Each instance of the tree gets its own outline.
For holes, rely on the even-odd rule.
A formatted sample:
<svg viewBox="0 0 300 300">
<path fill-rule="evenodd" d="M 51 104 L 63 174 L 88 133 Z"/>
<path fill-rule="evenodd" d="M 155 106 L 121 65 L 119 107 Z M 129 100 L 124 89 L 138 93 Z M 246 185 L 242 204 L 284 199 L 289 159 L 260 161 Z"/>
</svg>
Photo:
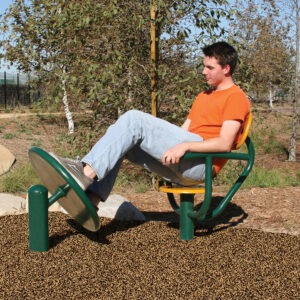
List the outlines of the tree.
<svg viewBox="0 0 300 300">
<path fill-rule="evenodd" d="M 300 40 L 300 5 L 299 0 L 292 0 L 288 6 L 283 6 L 289 8 L 289 11 L 287 15 L 289 19 L 292 23 L 287 25 L 291 25 L 294 30 L 295 42 L 295 53 L 296 53 L 295 57 L 294 88 L 293 99 L 292 128 L 290 143 L 289 154 L 288 161 L 296 162 L 296 149 L 297 135 L 298 113 L 298 106 L 300 94 L 300 66 L 299 62 L 300 56 L 299 52 Z"/>
<path fill-rule="evenodd" d="M 3 22 L 2 31 L 10 30 L 7 39 L 2 40 L 1 48 L 5 50 L 6 59 L 18 65 L 19 69 L 34 74 L 38 84 L 43 84 L 49 95 L 53 94 L 56 98 L 63 99 L 72 109 L 81 111 L 89 107 L 93 107 L 95 119 L 99 113 L 117 112 L 132 107 L 149 111 L 151 107 L 149 99 L 150 81 L 150 1 L 142 0 L 138 1 L 112 0 L 95 1 L 91 0 L 81 1 L 25 0 L 14 0 L 12 5 Z M 160 80 L 158 88 L 160 98 L 174 99 L 174 94 L 183 104 L 192 93 L 195 75 L 190 64 L 189 30 L 184 22 L 192 18 L 199 28 L 210 37 L 217 30 L 223 16 L 227 16 L 226 10 L 222 8 L 228 2 L 224 0 L 196 1 L 165 1 L 157 0 L 158 16 L 157 21 L 158 37 L 161 41 L 159 68 Z"/>
<path fill-rule="evenodd" d="M 288 31 L 285 27 L 278 25 L 277 12 L 273 7 L 264 2 L 260 6 L 258 1 L 251 2 L 237 1 L 238 5 L 240 9 L 237 13 L 237 17 L 233 25 L 235 36 L 231 37 L 235 39 L 238 46 L 242 63 L 242 68 L 236 73 L 240 80 L 248 83 L 247 88 L 255 98 L 269 98 L 270 107 L 273 107 L 273 101 L 276 90 L 288 90 L 290 86 L 290 76 L 292 61 L 292 54 L 287 36 Z"/>
<path fill-rule="evenodd" d="M 53 89 L 57 91 L 56 84 L 60 82 L 59 90 L 63 91 L 62 98 L 67 112 L 69 95 L 74 99 L 79 99 L 74 107 L 79 107 L 81 100 L 88 98 L 88 102 L 101 98 L 100 104 L 108 104 L 108 97 L 112 94 L 118 95 L 118 89 L 124 86 L 127 79 L 123 74 L 124 65 L 134 65 L 134 59 L 130 60 L 131 47 L 135 44 L 135 36 L 132 26 L 125 27 L 117 18 L 119 11 L 115 1 L 103 1 L 95 5 L 95 1 L 86 1 L 84 5 L 79 1 L 41 1 L 30 1 L 16 0 L 7 15 L 4 29 L 8 29 L 10 23 L 11 33 L 2 44 L 6 52 L 6 57 L 9 61 L 17 63 L 20 70 L 34 73 L 40 82 L 53 82 Z M 131 33 L 131 40 L 127 35 L 125 40 L 120 32 L 121 27 L 123 35 L 126 29 Z M 149 40 L 144 38 L 141 42 L 147 45 Z M 130 11 L 133 17 L 133 12 L 127 7 L 127 18 Z M 118 6 L 123 5 L 118 0 Z M 134 18 L 130 18 L 135 25 Z M 69 123 L 70 130 L 73 124 Z M 69 121 L 71 116 L 68 111 Z M 139 39 L 143 35 L 139 34 Z"/>
<path fill-rule="evenodd" d="M 279 87 L 283 90 L 291 95 L 292 101 L 292 128 L 288 161 L 296 161 L 297 123 L 298 125 L 299 79 L 299 32 L 300 27 L 299 0 L 284 1 L 282 0 L 257 0 L 249 2 L 247 1 L 237 0 L 236 3 L 240 9 L 235 25 L 238 33 L 236 39 L 243 49 L 242 54 L 242 68 L 239 75 L 249 79 L 249 89 L 256 90 L 257 95 L 266 92 L 266 87 L 269 87 L 269 94 L 272 95 L 272 87 Z M 244 29 L 238 32 L 238 28 Z M 269 105 L 272 106 L 272 100 Z"/>
<path fill-rule="evenodd" d="M 291 85 L 292 105 L 292 128 L 290 142 L 288 161 L 296 162 L 297 129 L 298 123 L 298 109 L 300 93 L 300 66 L 299 61 L 300 57 L 299 53 L 300 41 L 300 0 L 283 1 L 279 0 L 276 1 L 272 0 L 268 0 L 272 6 L 277 8 L 280 13 L 280 15 L 284 22 L 285 27 L 289 29 L 289 36 L 291 36 L 291 43 L 295 53 L 294 60 L 294 68 L 292 73 L 291 83 L 294 83 Z"/>
<path fill-rule="evenodd" d="M 224 35 L 224 29 L 221 25 L 222 21 L 229 19 L 232 12 L 228 5 L 228 1 L 224 0 L 196 1 L 192 0 L 186 1 L 165 1 L 153 0 L 151 5 L 155 6 L 156 39 L 159 43 L 157 59 L 153 68 L 157 71 L 156 75 L 159 79 L 155 85 L 156 90 L 155 95 L 158 101 L 156 108 L 162 116 L 165 112 L 175 120 L 182 114 L 186 115 L 186 111 L 190 108 L 191 103 L 196 94 L 205 86 L 205 82 L 200 80 L 198 71 L 199 61 L 199 56 L 201 61 L 201 53 L 198 47 L 216 40 Z M 172 114 L 170 115 L 170 106 L 172 109 Z"/>
<path fill-rule="evenodd" d="M 296 147 L 297 135 L 298 113 L 298 106 L 300 94 L 299 88 L 300 82 L 300 71 L 299 62 L 300 54 L 299 56 L 300 34 L 300 7 L 299 2 L 298 0 L 294 0 L 293 2 L 295 10 L 294 11 L 295 28 L 296 46 L 296 57 L 295 72 L 295 76 L 294 83 L 295 81 L 294 90 L 293 107 L 292 128 L 292 132 L 290 142 L 289 156 L 288 160 L 294 162 L 296 161 Z"/>
</svg>

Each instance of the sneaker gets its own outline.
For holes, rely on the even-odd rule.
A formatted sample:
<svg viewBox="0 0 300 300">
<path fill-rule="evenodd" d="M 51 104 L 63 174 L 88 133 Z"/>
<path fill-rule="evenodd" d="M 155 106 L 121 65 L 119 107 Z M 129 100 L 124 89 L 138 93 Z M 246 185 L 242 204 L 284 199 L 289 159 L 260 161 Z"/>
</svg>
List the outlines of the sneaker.
<svg viewBox="0 0 300 300">
<path fill-rule="evenodd" d="M 84 191 L 92 184 L 93 180 L 94 179 L 89 178 L 88 176 L 84 175 L 83 168 L 81 161 L 72 159 L 59 157 L 52 153 L 49 154 L 56 159 L 61 165 L 65 167 L 65 168 L 77 183 Z"/>
</svg>

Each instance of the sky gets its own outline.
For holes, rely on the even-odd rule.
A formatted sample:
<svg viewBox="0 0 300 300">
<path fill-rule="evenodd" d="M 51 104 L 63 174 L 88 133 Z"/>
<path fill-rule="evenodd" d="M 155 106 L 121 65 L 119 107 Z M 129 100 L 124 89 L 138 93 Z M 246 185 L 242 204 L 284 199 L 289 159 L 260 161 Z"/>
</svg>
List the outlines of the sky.
<svg viewBox="0 0 300 300">
<path fill-rule="evenodd" d="M 5 11 L 5 10 L 9 8 L 10 4 L 12 4 L 13 0 L 0 0 L 0 15 L 2 15 Z M 10 73 L 14 73 L 17 71 L 15 71 L 14 67 L 12 67 L 8 70 L 5 66 L 1 66 L 1 72 L 4 71 L 8 71 Z"/>
<path fill-rule="evenodd" d="M 7 9 L 12 2 L 12 0 L 0 0 L 0 14 L 3 14 L 5 10 L 6 9 Z"/>
</svg>

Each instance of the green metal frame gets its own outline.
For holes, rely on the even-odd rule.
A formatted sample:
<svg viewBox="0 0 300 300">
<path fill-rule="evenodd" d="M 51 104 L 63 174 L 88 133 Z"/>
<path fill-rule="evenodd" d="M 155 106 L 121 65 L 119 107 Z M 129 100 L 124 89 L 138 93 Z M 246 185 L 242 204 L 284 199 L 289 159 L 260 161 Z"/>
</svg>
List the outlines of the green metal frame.
<svg viewBox="0 0 300 300">
<path fill-rule="evenodd" d="M 180 238 L 183 240 L 191 240 L 194 236 L 194 228 L 196 223 L 202 221 L 213 219 L 219 216 L 224 210 L 247 177 L 250 173 L 254 164 L 255 156 L 255 149 L 250 137 L 247 137 L 245 143 L 247 147 L 247 152 L 245 153 L 238 152 L 214 153 L 187 153 L 182 159 L 189 160 L 199 158 L 204 158 L 206 167 L 205 172 L 205 191 L 203 203 L 198 211 L 195 210 L 194 205 L 194 194 L 180 194 L 180 207 L 177 203 L 173 193 L 167 193 L 169 201 L 173 209 L 180 217 Z M 217 207 L 208 212 L 211 206 L 212 196 L 213 171 L 212 164 L 213 158 L 223 158 L 233 160 L 238 160 L 247 162 L 242 172 Z"/>
<path fill-rule="evenodd" d="M 173 193 L 167 193 L 169 201 L 174 210 L 180 217 L 180 240 L 191 240 L 194 236 L 194 232 L 195 224 L 201 221 L 213 219 L 221 214 L 252 170 L 255 158 L 255 148 L 249 136 L 245 142 L 247 149 L 246 153 L 237 152 L 221 153 L 188 153 L 182 158 L 186 160 L 200 158 L 204 158 L 206 167 L 205 174 L 205 191 L 203 203 L 198 211 L 195 210 L 194 203 L 194 194 L 180 194 L 180 207 L 177 203 Z M 48 191 L 46 187 L 42 185 L 36 185 L 31 187 L 28 192 L 29 210 L 29 248 L 33 251 L 47 251 L 49 248 L 48 210 L 48 208 L 61 198 L 66 196 L 72 188 L 86 207 L 90 217 L 93 219 L 97 227 L 99 223 L 99 218 L 95 210 L 82 189 L 78 185 L 65 169 L 51 156 L 40 148 L 34 147 L 28 151 L 38 155 L 50 165 L 66 181 L 65 185 L 56 187 L 58 188 L 49 199 L 48 196 Z M 236 160 L 246 161 L 246 164 L 242 172 L 238 177 L 236 181 L 216 208 L 210 210 L 212 199 L 212 194 L 213 170 L 212 166 L 213 158 L 222 158 Z M 82 216 L 83 219 L 87 216 Z"/>
<path fill-rule="evenodd" d="M 64 167 L 57 162 L 54 158 L 45 151 L 37 147 L 33 147 L 29 150 L 29 154 L 34 154 L 39 156 L 45 161 L 67 182 L 63 186 L 58 186 L 56 190 L 49 199 L 48 196 L 48 189 L 42 185 L 35 185 L 28 189 L 28 193 L 29 235 L 29 247 L 31 251 L 38 251 L 40 252 L 49 250 L 49 239 L 48 216 L 48 208 L 61 198 L 67 196 L 70 190 L 73 189 L 85 206 L 86 210 L 84 214 L 76 216 L 77 221 L 82 222 L 88 217 L 92 219 L 96 228 L 100 227 L 99 218 L 96 211 L 84 192 Z"/>
</svg>

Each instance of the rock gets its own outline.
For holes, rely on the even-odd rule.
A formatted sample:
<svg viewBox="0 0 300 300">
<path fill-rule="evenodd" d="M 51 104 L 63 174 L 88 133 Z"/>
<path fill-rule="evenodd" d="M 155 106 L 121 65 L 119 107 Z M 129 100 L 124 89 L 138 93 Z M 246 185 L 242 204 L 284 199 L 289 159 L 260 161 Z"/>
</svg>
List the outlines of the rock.
<svg viewBox="0 0 300 300">
<path fill-rule="evenodd" d="M 98 216 L 101 217 L 126 221 L 146 221 L 145 217 L 136 207 L 125 198 L 116 194 L 114 194 L 109 196 L 105 202 L 100 202 L 98 206 L 99 210 L 98 211 Z M 58 202 L 56 202 L 49 207 L 49 211 L 56 211 L 66 213 L 66 211 L 60 206 Z M 26 212 L 28 212 L 28 195 L 27 195 L 24 206 Z M 51 196 L 49 193 L 49 197 Z"/>
<path fill-rule="evenodd" d="M 8 194 L 0 194 L 0 216 L 8 215 L 12 215 L 25 213 L 25 206 L 26 206 L 25 202 L 26 202 L 24 198 L 21 197 Z"/>
<path fill-rule="evenodd" d="M 144 215 L 131 203 L 125 198 L 119 195 L 114 194 L 109 196 L 107 200 L 104 202 L 100 202 L 98 206 L 99 209 L 98 212 L 99 217 L 104 217 L 112 219 L 120 220 L 125 221 L 146 221 L 146 219 Z"/>
<path fill-rule="evenodd" d="M 0 175 L 1 175 L 9 171 L 9 170 L 15 161 L 16 160 L 14 155 L 6 148 L 4 146 L 0 145 Z"/>
</svg>

